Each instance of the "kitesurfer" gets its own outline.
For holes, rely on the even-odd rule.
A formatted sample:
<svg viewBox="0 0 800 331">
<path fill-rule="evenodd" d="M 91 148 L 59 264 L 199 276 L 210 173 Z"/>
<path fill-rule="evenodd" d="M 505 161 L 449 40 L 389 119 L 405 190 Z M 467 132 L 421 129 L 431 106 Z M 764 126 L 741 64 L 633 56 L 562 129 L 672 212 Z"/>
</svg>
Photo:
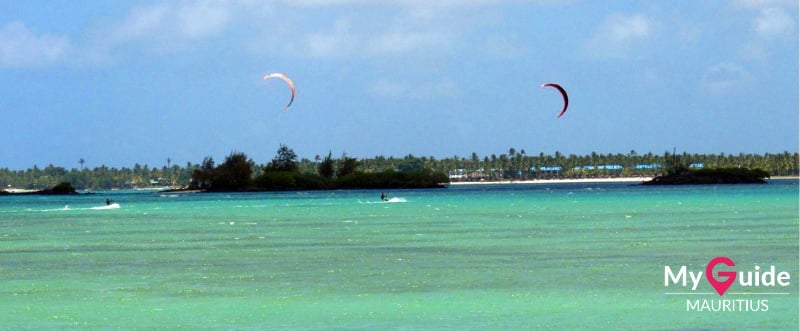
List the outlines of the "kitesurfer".
<svg viewBox="0 0 800 331">
<path fill-rule="evenodd" d="M 386 201 L 388 201 L 388 199 L 385 193 L 381 193 L 381 200 Z"/>
<path fill-rule="evenodd" d="M 289 102 L 284 108 L 285 110 L 289 108 L 291 105 L 295 97 L 295 86 L 291 79 L 284 74 L 282 73 L 272 73 L 267 75 L 262 79 L 266 80 L 270 78 L 279 78 L 285 81 L 290 88 L 291 90 L 291 98 Z"/>
<path fill-rule="evenodd" d="M 562 109 L 558 116 L 559 119 L 566 111 L 569 103 L 569 99 L 567 93 L 564 88 L 559 85 L 560 84 L 552 83 L 541 84 L 541 88 L 550 87 L 554 88 L 558 90 L 562 96 L 564 104 Z"/>
</svg>

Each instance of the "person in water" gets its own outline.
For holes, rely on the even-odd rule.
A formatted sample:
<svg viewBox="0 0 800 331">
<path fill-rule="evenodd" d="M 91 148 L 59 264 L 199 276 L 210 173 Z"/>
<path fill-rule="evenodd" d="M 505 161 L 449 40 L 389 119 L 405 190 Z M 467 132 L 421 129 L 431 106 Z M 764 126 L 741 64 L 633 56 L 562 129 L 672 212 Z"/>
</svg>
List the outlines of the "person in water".
<svg viewBox="0 0 800 331">
<path fill-rule="evenodd" d="M 382 193 L 381 196 L 381 200 L 386 201 L 388 201 L 387 195 L 384 193 Z"/>
<path fill-rule="evenodd" d="M 107 205 L 111 205 L 112 202 L 114 202 L 110 199 L 107 199 L 106 202 Z"/>
</svg>

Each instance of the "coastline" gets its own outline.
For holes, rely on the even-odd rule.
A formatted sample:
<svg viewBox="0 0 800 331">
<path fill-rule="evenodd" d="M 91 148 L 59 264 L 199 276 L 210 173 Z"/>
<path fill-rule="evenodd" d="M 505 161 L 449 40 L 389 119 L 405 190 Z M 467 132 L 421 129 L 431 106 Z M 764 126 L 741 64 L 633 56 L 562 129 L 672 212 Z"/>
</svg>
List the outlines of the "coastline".
<svg viewBox="0 0 800 331">
<path fill-rule="evenodd" d="M 654 177 L 621 177 L 619 178 L 591 178 L 569 179 L 549 179 L 527 180 L 501 181 L 489 181 L 467 182 L 469 181 L 461 182 L 450 182 L 449 185 L 489 185 L 512 184 L 553 184 L 576 183 L 612 183 L 616 182 L 623 183 L 632 183 L 650 181 Z"/>
<path fill-rule="evenodd" d="M 6 192 L 10 194 L 18 194 L 33 193 L 38 191 L 40 190 L 32 189 L 21 189 L 13 188 L 9 188 L 7 189 L 0 189 L 0 191 L 2 191 Z"/>
<path fill-rule="evenodd" d="M 569 179 L 550 179 L 501 181 L 487 181 L 471 182 L 467 181 L 459 182 L 450 182 L 449 185 L 503 185 L 526 184 L 557 184 L 580 183 L 641 183 L 652 180 L 655 177 L 621 177 L 617 178 L 591 178 Z M 768 179 L 769 180 L 792 179 L 800 179 L 800 176 L 775 176 Z"/>
<path fill-rule="evenodd" d="M 482 181 L 472 182 L 468 181 L 454 182 L 450 182 L 443 185 L 505 185 L 528 184 L 558 184 L 581 183 L 642 183 L 653 179 L 655 177 L 621 177 L 617 178 L 592 178 L 570 179 L 550 179 L 501 181 Z M 201 190 L 185 190 L 173 188 L 172 189 L 156 188 L 138 188 L 137 191 L 173 192 L 190 193 L 196 193 Z M 6 188 L 8 189 L 0 189 L 0 192 L 4 192 L 7 194 L 23 194 L 36 192 L 39 190 L 30 189 Z M 773 176 L 767 180 L 782 180 L 789 179 L 800 180 L 800 176 Z"/>
</svg>

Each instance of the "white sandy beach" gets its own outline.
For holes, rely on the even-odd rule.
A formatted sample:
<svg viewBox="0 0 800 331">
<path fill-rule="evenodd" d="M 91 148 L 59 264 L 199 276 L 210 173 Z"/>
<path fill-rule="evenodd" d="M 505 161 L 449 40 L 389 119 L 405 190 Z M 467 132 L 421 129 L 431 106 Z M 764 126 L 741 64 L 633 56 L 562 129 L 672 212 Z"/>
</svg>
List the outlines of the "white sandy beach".
<svg viewBox="0 0 800 331">
<path fill-rule="evenodd" d="M 474 181 L 454 182 L 450 182 L 450 185 L 475 185 L 498 184 L 550 184 L 573 183 L 602 183 L 625 182 L 633 183 L 649 181 L 653 177 L 621 177 L 619 178 L 593 178 L 571 179 L 550 179 L 530 180 L 498 181 Z"/>
<path fill-rule="evenodd" d="M 7 188 L 5 189 L 0 189 L 0 191 L 5 191 L 9 193 L 30 193 L 38 191 L 39 190 L 31 189 L 25 189 L 11 188 Z"/>
</svg>

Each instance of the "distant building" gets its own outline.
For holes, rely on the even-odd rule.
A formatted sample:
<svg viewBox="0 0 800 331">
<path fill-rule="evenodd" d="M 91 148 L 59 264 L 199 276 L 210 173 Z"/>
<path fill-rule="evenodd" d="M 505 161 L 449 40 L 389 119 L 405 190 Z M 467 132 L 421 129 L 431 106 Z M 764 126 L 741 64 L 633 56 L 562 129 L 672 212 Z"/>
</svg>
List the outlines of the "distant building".
<svg viewBox="0 0 800 331">
<path fill-rule="evenodd" d="M 564 169 L 560 166 L 543 166 L 538 168 L 539 171 L 548 172 L 556 172 L 561 171 Z M 534 167 L 533 167 L 530 169 L 534 171 L 537 169 Z"/>
<path fill-rule="evenodd" d="M 461 168 L 459 168 L 454 171 L 450 171 L 449 176 L 450 179 L 459 181 L 463 180 L 468 177 L 465 173 L 465 169 Z"/>
<path fill-rule="evenodd" d="M 635 167 L 635 169 L 639 170 L 656 169 L 660 169 L 662 165 L 653 163 L 654 164 L 637 164 Z"/>
<path fill-rule="evenodd" d="M 529 169 L 533 174 L 534 172 L 536 178 L 548 178 L 559 177 L 563 167 L 559 166 L 542 166 L 538 167 L 538 168 L 534 166 Z"/>
<path fill-rule="evenodd" d="M 611 165 L 597 165 L 599 166 L 588 165 L 581 167 L 579 166 L 572 169 L 578 171 L 583 170 L 622 170 L 624 166 L 620 165 L 613 164 Z"/>
<path fill-rule="evenodd" d="M 485 180 L 487 176 L 485 175 L 483 171 L 474 171 L 468 175 L 467 180 L 472 181 L 483 181 Z"/>
</svg>

